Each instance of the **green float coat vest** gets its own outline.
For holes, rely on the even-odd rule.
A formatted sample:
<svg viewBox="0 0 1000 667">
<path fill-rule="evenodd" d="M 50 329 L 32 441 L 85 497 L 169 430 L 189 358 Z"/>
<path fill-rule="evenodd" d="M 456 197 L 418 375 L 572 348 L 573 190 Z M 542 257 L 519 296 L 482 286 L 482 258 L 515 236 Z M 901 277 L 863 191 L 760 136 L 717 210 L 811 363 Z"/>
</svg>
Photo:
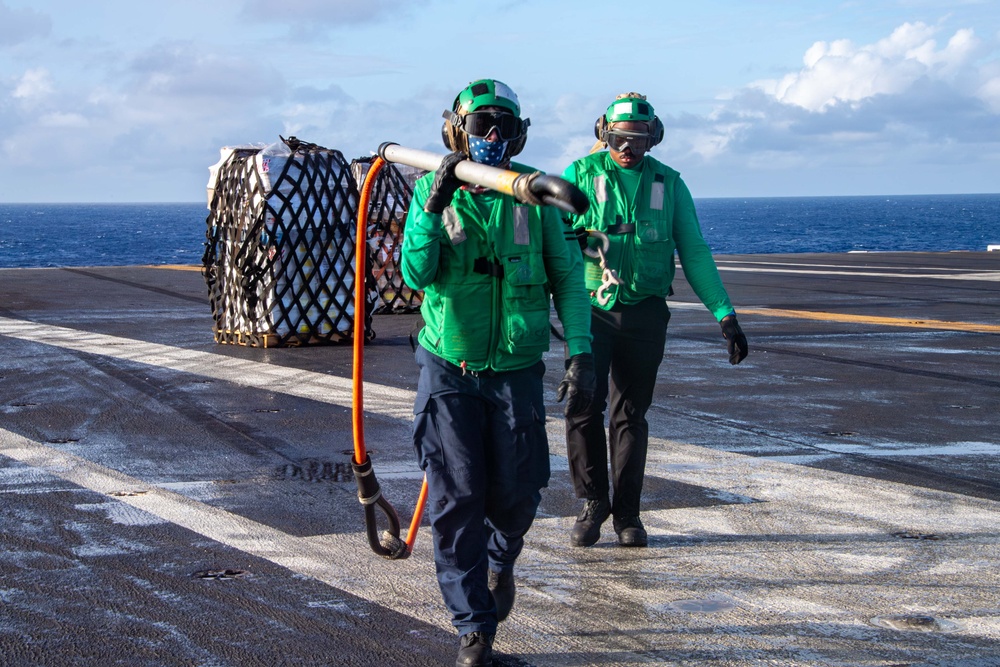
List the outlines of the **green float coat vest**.
<svg viewBox="0 0 1000 667">
<path fill-rule="evenodd" d="M 555 297 L 571 355 L 590 351 L 589 308 L 581 277 L 581 260 L 573 255 L 564 235 L 564 224 L 555 208 L 523 205 L 510 196 L 492 192 L 473 194 L 463 189 L 456 192 L 451 204 L 440 217 L 421 210 L 433 181 L 433 172 L 418 180 L 405 227 L 402 260 L 403 279 L 409 287 L 425 290 L 421 311 L 425 324 L 418 336 L 421 346 L 450 362 L 473 371 L 489 369 L 500 371 L 524 368 L 538 362 L 550 343 L 550 293 Z M 511 169 L 530 171 L 521 165 L 511 165 Z"/>
<path fill-rule="evenodd" d="M 564 177 L 573 182 L 588 195 L 591 205 L 586 214 L 575 218 L 574 226 L 608 233 L 610 248 L 606 256 L 608 267 L 616 270 L 624 284 L 605 290 L 611 297 L 605 305 L 598 304 L 595 292 L 602 284 L 602 270 L 597 259 L 585 257 L 585 282 L 592 296 L 591 304 L 596 308 L 611 309 L 617 304 L 629 305 L 651 297 L 666 298 L 675 274 L 674 252 L 679 254 L 687 280 L 705 305 L 719 321 L 733 311 L 709 248 L 702 236 L 691 195 L 678 172 L 647 155 L 639 166 L 629 174 L 615 163 L 606 150 L 575 161 L 566 171 Z"/>
</svg>

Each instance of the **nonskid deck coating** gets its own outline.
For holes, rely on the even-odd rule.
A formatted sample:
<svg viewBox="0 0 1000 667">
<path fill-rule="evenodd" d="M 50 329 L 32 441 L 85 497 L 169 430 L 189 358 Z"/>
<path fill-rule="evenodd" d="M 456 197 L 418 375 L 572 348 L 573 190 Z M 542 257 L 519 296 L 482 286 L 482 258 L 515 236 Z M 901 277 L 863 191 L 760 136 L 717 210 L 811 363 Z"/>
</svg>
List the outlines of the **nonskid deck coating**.
<svg viewBox="0 0 1000 667">
<path fill-rule="evenodd" d="M 997 547 L 996 335 L 985 331 L 924 330 L 880 324 L 877 317 L 995 325 L 997 255 L 982 253 L 719 257 L 720 267 L 752 346 L 746 363 L 731 368 L 715 325 L 682 283 L 677 288 L 657 403 L 650 415 L 652 439 L 643 518 L 652 538 L 649 550 L 620 550 L 609 528 L 592 549 L 572 549 L 566 537 L 579 503 L 570 496 L 559 407 L 554 401 L 561 349 L 548 354 L 547 394 L 554 475 L 518 568 L 518 604 L 498 635 L 499 665 L 717 664 L 728 665 L 998 664 Z M 456 645 L 434 581 L 428 527 L 406 561 L 386 562 L 366 549 L 353 480 L 304 480 L 278 471 L 349 460 L 350 446 L 350 348 L 261 350 L 214 345 L 204 287 L 195 271 L 127 267 L 47 271 L 0 271 L 0 340 L 4 346 L 0 486 L 5 498 L 1 589 L 9 619 L 0 624 L 0 652 L 14 664 L 93 664 L 100 656 L 122 656 L 128 664 L 452 664 Z M 415 374 L 406 336 L 419 319 L 410 315 L 376 317 L 377 339 L 366 348 L 366 429 L 369 449 L 387 495 L 407 519 L 420 482 L 407 436 Z M 230 580 L 198 579 L 194 573 L 227 569 L 246 573 Z M 816 265 L 790 283 L 782 265 Z M 830 313 L 831 318 L 800 319 L 767 311 Z M 979 275 L 963 282 L 923 275 Z M 871 321 L 837 321 L 835 315 L 871 316 Z"/>
</svg>

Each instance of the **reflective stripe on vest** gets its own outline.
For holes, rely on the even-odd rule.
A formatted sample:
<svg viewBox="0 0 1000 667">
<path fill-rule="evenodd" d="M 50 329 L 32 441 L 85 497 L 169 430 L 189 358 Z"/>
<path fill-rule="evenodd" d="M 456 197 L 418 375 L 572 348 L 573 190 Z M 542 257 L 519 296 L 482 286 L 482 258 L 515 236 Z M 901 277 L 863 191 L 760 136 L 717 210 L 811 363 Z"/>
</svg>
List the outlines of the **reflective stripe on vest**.
<svg viewBox="0 0 1000 667">
<path fill-rule="evenodd" d="M 593 181 L 593 189 L 595 202 L 600 203 L 604 203 L 608 201 L 607 185 L 605 175 L 595 175 Z"/>
</svg>

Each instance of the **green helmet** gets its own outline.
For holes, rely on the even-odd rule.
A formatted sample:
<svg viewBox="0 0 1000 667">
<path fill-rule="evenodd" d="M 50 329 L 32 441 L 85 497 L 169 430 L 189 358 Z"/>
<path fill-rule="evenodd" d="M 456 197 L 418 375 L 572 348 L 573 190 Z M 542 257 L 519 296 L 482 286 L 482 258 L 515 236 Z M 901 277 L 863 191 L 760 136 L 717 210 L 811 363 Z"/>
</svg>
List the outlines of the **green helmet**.
<svg viewBox="0 0 1000 667">
<path fill-rule="evenodd" d="M 463 90 L 459 94 L 455 101 L 454 110 L 458 114 L 463 115 L 487 106 L 494 106 L 503 108 L 512 112 L 515 116 L 520 117 L 520 106 L 516 94 L 505 84 L 499 81 L 491 79 L 481 79 L 471 83 Z"/>
<path fill-rule="evenodd" d="M 508 142 L 504 158 L 509 159 L 522 151 L 526 141 L 526 134 L 531 120 L 520 118 L 520 106 L 517 96 L 505 83 L 492 79 L 480 79 L 469 84 L 455 99 L 451 110 L 445 110 L 443 114 L 445 121 L 442 127 L 442 141 L 449 150 L 469 153 L 468 132 L 473 132 L 474 136 L 482 136 L 469 126 L 469 121 L 474 117 L 468 116 L 486 107 L 498 107 L 511 113 L 513 117 L 503 115 L 510 121 L 497 126 L 502 138 Z"/>
<path fill-rule="evenodd" d="M 645 123 L 650 140 L 646 150 L 659 144 L 664 136 L 664 128 L 662 123 L 656 115 L 652 105 L 648 103 L 645 95 L 633 92 L 619 94 L 609 106 L 604 114 L 596 120 L 594 128 L 595 136 L 602 142 L 609 143 L 610 125 L 620 122 L 640 122 Z"/>
<path fill-rule="evenodd" d="M 607 109 L 605 115 L 607 123 L 634 121 L 652 123 L 656 117 L 652 105 L 648 103 L 644 95 L 630 92 L 619 95 L 616 99 Z"/>
</svg>

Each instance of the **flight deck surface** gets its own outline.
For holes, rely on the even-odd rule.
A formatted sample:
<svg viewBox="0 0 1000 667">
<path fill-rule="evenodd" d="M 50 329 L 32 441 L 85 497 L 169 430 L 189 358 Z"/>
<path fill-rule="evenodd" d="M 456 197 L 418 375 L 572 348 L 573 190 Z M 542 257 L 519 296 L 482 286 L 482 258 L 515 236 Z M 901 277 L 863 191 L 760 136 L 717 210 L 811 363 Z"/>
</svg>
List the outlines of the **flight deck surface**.
<svg viewBox="0 0 1000 667">
<path fill-rule="evenodd" d="M 554 338 L 545 381 L 553 475 L 516 570 L 517 602 L 496 636 L 497 665 L 1000 665 L 1000 316 L 1000 252 L 725 255 L 716 258 L 750 345 L 750 357 L 731 367 L 719 328 L 677 272 L 665 356 L 649 421 L 651 437 L 642 517 L 651 539 L 648 549 L 618 548 L 609 522 L 595 547 L 572 548 L 567 536 L 580 506 L 569 485 L 560 407 L 554 399 L 562 368 L 563 345 Z M 385 561 L 369 549 L 351 465 L 351 345 L 265 349 L 215 344 L 205 283 L 197 267 L 89 267 L 0 270 L 0 661 L 5 665 L 253 666 L 298 665 L 452 665 L 458 645 L 434 577 L 431 531 L 425 521 L 408 560 Z M 422 482 L 409 435 L 416 374 L 410 343 L 419 314 L 375 315 L 375 338 L 365 346 L 364 438 L 384 493 L 407 526 Z"/>
</svg>

